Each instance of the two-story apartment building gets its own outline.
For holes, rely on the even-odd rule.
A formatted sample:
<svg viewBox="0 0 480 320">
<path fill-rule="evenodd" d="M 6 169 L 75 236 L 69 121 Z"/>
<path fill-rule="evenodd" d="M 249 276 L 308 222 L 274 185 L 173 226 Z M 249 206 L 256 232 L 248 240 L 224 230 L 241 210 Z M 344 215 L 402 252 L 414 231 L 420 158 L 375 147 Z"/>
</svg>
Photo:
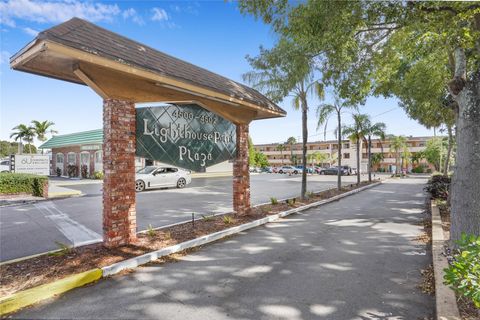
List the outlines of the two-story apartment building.
<svg viewBox="0 0 480 320">
<path fill-rule="evenodd" d="M 299 164 L 301 162 L 302 148 L 302 144 L 298 143 L 290 145 L 283 143 L 284 148 L 279 148 L 280 143 L 272 143 L 270 144 L 258 144 L 254 146 L 256 151 L 264 153 L 272 166 L 291 165 Z M 307 155 L 317 152 L 325 154 L 325 160 L 320 164 L 325 167 L 336 165 L 338 157 L 338 140 L 329 140 L 327 141 L 319 141 L 307 143 Z M 383 153 L 383 160 L 378 164 L 374 166 L 374 170 L 383 170 L 391 172 L 395 171 L 395 155 L 390 148 L 390 140 L 385 140 L 373 139 L 371 151 L 374 154 Z M 342 140 L 342 165 L 347 165 L 353 168 L 357 168 L 357 159 L 356 144 L 348 140 Z M 407 137 L 407 147 L 411 155 L 424 150 L 426 146 L 426 142 L 433 137 Z M 364 142 L 360 142 L 360 172 L 366 172 L 368 164 L 368 151 Z M 404 167 L 409 171 L 413 166 L 412 161 L 407 161 Z M 422 165 L 427 165 L 424 160 Z"/>
</svg>

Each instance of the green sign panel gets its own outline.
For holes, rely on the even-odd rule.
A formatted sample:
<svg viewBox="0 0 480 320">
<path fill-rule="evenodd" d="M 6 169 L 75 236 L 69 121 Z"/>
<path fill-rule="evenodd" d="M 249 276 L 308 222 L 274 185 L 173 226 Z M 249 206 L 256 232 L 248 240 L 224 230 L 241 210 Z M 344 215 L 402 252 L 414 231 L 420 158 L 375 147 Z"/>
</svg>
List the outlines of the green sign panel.
<svg viewBox="0 0 480 320">
<path fill-rule="evenodd" d="M 234 158 L 236 150 L 236 128 L 234 124 L 211 112 L 197 105 L 174 105 L 140 108 L 136 108 L 136 155 L 180 167 L 197 171 L 204 171 L 206 167 Z"/>
</svg>

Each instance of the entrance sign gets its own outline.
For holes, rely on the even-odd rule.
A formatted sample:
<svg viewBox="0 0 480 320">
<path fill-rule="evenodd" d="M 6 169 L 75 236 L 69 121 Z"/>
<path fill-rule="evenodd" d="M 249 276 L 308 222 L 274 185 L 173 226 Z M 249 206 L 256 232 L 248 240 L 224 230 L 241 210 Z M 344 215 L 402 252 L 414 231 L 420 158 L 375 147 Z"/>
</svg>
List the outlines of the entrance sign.
<svg viewBox="0 0 480 320">
<path fill-rule="evenodd" d="M 136 155 L 196 171 L 204 171 L 206 167 L 234 158 L 236 150 L 236 126 L 232 123 L 213 113 L 195 104 L 189 105 L 175 105 L 139 108 L 136 109 Z"/>
<path fill-rule="evenodd" d="M 11 155 L 11 161 L 12 171 L 16 173 L 24 173 L 40 175 L 48 176 L 50 172 L 50 160 L 48 155 L 33 155 L 22 154 L 18 155 Z"/>
</svg>

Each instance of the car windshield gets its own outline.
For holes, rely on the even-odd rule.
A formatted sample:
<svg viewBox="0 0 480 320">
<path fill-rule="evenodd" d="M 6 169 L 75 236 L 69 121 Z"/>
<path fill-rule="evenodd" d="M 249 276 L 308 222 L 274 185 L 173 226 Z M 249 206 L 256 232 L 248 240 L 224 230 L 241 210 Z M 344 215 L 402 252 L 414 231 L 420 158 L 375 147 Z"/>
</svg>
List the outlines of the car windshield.
<svg viewBox="0 0 480 320">
<path fill-rule="evenodd" d="M 137 171 L 137 173 L 142 174 L 149 174 L 156 170 L 157 168 L 153 166 L 148 166 L 146 167 L 141 169 Z"/>
</svg>

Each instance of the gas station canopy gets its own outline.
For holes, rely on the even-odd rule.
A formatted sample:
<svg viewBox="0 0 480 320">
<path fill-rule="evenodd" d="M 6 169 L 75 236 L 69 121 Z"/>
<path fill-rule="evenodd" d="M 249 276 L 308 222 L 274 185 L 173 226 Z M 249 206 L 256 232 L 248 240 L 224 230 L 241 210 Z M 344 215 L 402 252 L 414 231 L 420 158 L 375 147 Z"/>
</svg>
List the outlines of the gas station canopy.
<svg viewBox="0 0 480 320">
<path fill-rule="evenodd" d="M 253 120 L 286 116 L 286 112 L 257 91 L 244 85 L 156 50 L 78 18 L 73 19 L 39 33 L 36 38 L 11 58 L 10 63 L 13 69 L 89 86 L 104 99 L 115 99 L 132 101 L 136 103 L 161 102 L 170 102 L 180 104 L 196 103 L 236 124 L 246 124 Z"/>
</svg>

